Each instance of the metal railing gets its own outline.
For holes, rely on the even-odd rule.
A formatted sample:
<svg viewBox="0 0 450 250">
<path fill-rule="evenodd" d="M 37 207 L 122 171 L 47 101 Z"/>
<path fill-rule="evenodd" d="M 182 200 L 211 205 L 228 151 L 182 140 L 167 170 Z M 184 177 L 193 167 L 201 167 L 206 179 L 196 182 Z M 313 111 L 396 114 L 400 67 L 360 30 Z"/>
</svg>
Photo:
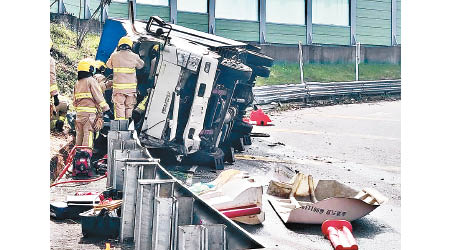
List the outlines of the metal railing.
<svg viewBox="0 0 450 250">
<path fill-rule="evenodd" d="M 333 82 L 327 83 L 311 82 L 304 84 L 271 85 L 267 86 L 255 87 L 253 89 L 254 97 L 257 104 L 267 104 L 273 102 L 285 102 L 308 99 L 317 99 L 331 97 L 335 97 L 351 95 L 390 94 L 401 93 L 401 79 L 396 80 L 361 81 L 345 82 Z"/>
</svg>

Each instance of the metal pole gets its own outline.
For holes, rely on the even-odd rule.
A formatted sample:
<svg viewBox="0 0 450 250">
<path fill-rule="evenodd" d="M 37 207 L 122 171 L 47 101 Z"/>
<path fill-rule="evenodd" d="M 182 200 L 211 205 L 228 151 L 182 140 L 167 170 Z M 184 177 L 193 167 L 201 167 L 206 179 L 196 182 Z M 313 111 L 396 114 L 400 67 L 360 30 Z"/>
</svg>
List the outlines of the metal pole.
<svg viewBox="0 0 450 250">
<path fill-rule="evenodd" d="M 350 3 L 350 27 L 351 25 L 350 39 L 351 45 L 355 45 L 356 43 L 356 0 L 351 0 Z"/>
<path fill-rule="evenodd" d="M 313 40 L 312 35 L 312 28 L 313 30 L 312 23 L 312 0 L 306 0 L 306 44 L 312 44 Z"/>
<path fill-rule="evenodd" d="M 104 23 L 108 17 L 108 6 L 110 5 L 104 5 L 103 9 L 102 7 L 101 22 L 103 22 Z"/>
<path fill-rule="evenodd" d="M 90 17 L 91 17 L 89 8 L 90 4 L 90 0 L 84 0 L 83 9 L 84 7 L 84 12 L 83 19 L 90 19 Z"/>
<path fill-rule="evenodd" d="M 58 0 L 58 12 L 59 14 L 63 14 L 64 12 L 64 5 L 63 0 Z"/>
<path fill-rule="evenodd" d="M 169 0 L 170 12 L 170 21 L 174 24 L 178 23 L 177 22 L 177 0 Z"/>
<path fill-rule="evenodd" d="M 136 20 L 137 11 L 136 8 L 136 0 L 128 0 L 129 4 L 128 2 L 129 5 L 130 3 L 131 2 L 133 10 L 133 20 Z M 128 12 L 128 19 L 131 19 L 130 14 L 130 12 Z"/>
<path fill-rule="evenodd" d="M 215 34 L 215 0 L 209 0 L 208 3 L 208 32 L 211 34 Z"/>
<path fill-rule="evenodd" d="M 355 55 L 355 75 L 356 81 L 359 81 L 359 71 L 360 55 L 360 42 L 357 42 L 355 48 L 356 48 Z"/>
<path fill-rule="evenodd" d="M 391 0 L 391 45 L 393 46 L 397 45 L 396 37 L 397 35 L 397 0 Z"/>
<path fill-rule="evenodd" d="M 298 55 L 299 62 L 300 74 L 300 83 L 303 84 L 304 84 L 303 66 L 303 59 L 302 48 L 302 44 L 300 40 L 298 43 L 299 50 Z"/>
<path fill-rule="evenodd" d="M 260 43 L 261 44 L 265 43 L 266 25 L 266 0 L 259 0 L 259 22 L 260 40 L 259 39 Z"/>
</svg>

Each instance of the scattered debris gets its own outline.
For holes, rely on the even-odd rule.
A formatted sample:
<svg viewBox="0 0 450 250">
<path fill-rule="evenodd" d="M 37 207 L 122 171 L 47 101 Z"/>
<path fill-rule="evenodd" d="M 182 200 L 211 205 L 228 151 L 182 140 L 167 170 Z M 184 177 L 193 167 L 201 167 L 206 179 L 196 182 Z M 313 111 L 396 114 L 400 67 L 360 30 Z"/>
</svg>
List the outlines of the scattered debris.
<svg viewBox="0 0 450 250">
<path fill-rule="evenodd" d="M 320 224 L 326 220 L 344 219 L 350 221 L 360 218 L 366 215 L 382 204 L 386 202 L 387 198 L 374 189 L 366 188 L 359 191 L 335 180 L 319 180 L 315 185 L 311 176 L 307 176 L 299 172 L 290 183 L 277 182 L 272 180 L 269 184 L 267 193 L 269 202 L 277 213 L 284 223 Z"/>
<path fill-rule="evenodd" d="M 323 223 L 321 228 L 323 233 L 330 241 L 335 250 L 358 250 L 358 246 L 352 234 L 352 226 L 349 221 L 343 220 L 328 220 Z"/>
<path fill-rule="evenodd" d="M 269 144 L 267 145 L 271 147 L 280 146 L 285 146 L 285 144 L 280 142 L 278 142 Z"/>
<path fill-rule="evenodd" d="M 213 181 L 209 183 L 198 183 L 192 186 L 190 190 L 198 195 L 202 199 L 210 205 L 220 211 L 226 216 L 231 219 L 245 224 L 259 224 L 263 222 L 265 218 L 265 214 L 262 210 L 262 202 L 263 186 L 255 182 L 255 180 L 249 176 L 247 172 L 243 172 L 238 170 L 230 169 L 225 171 L 224 171 Z"/>
<path fill-rule="evenodd" d="M 268 162 L 283 163 L 293 164 L 295 163 L 291 161 L 281 160 L 273 158 L 265 157 L 261 156 L 243 155 L 235 155 L 235 158 L 238 159 L 245 160 L 262 161 Z"/>
<path fill-rule="evenodd" d="M 270 134 L 264 133 L 250 133 L 250 137 L 270 137 Z"/>
</svg>

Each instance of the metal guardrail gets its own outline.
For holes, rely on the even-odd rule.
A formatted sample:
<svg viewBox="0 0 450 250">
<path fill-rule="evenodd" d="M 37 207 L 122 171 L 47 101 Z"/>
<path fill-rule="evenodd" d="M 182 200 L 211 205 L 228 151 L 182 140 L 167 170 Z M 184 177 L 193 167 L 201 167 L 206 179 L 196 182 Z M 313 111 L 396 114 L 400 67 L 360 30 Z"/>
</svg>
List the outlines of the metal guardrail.
<svg viewBox="0 0 450 250">
<path fill-rule="evenodd" d="M 333 82 L 327 83 L 311 82 L 303 84 L 272 85 L 256 87 L 253 88 L 254 97 L 257 104 L 267 104 L 273 102 L 285 102 L 306 99 L 322 98 L 327 97 L 364 94 L 392 94 L 401 92 L 401 79 L 396 80 L 363 81 L 343 82 Z"/>
</svg>

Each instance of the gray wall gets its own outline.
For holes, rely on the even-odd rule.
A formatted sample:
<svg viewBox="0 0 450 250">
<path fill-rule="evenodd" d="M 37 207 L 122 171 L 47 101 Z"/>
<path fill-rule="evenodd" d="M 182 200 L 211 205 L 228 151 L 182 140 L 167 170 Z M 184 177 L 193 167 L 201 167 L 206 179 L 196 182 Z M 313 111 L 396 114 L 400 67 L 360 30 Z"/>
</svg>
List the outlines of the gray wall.
<svg viewBox="0 0 450 250">
<path fill-rule="evenodd" d="M 355 46 L 331 46 L 309 45 L 303 45 L 302 48 L 304 63 L 354 63 L 355 57 Z M 365 46 L 361 45 L 361 63 L 382 63 L 401 64 L 401 46 Z M 279 62 L 298 62 L 298 46 L 292 45 L 278 45 L 271 44 L 267 45 L 259 45 L 262 49 L 262 53 L 272 57 Z"/>
</svg>

